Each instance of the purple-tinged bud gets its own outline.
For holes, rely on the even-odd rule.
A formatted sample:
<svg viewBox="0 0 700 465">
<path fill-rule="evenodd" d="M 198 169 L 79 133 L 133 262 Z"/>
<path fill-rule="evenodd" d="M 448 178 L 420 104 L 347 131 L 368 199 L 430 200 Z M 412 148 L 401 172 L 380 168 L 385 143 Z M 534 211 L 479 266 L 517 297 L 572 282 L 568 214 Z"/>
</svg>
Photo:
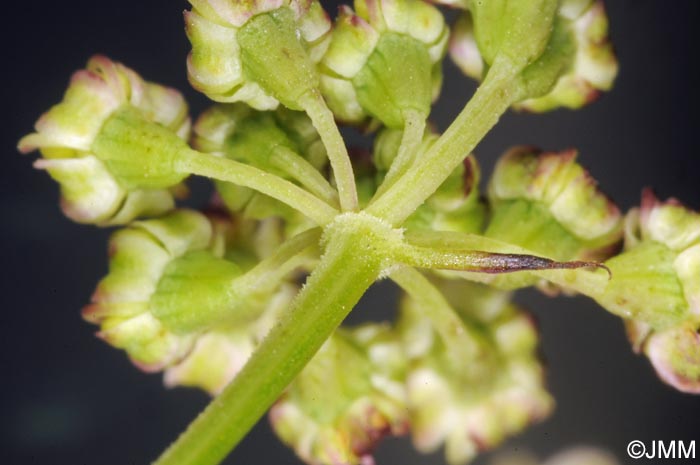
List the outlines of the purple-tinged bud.
<svg viewBox="0 0 700 465">
<path fill-rule="evenodd" d="M 186 102 L 177 91 L 145 81 L 132 70 L 103 56 L 94 56 L 88 63 L 86 69 L 74 73 L 62 102 L 54 106 L 38 120 L 35 127 L 37 132 L 26 136 L 19 141 L 19 150 L 24 153 L 39 149 L 43 157 L 35 163 L 36 168 L 45 169 L 61 186 L 61 205 L 67 216 L 78 222 L 105 225 L 126 223 L 140 216 L 157 215 L 174 208 L 173 194 L 167 189 L 183 179 L 183 175 L 171 173 L 168 160 L 155 153 L 143 158 L 143 137 L 127 142 L 124 131 L 114 132 L 115 125 L 124 119 L 136 119 L 142 131 L 154 134 L 165 145 L 181 148 L 189 134 L 189 121 Z M 132 166 L 134 157 L 138 159 L 138 166 Z"/>
</svg>

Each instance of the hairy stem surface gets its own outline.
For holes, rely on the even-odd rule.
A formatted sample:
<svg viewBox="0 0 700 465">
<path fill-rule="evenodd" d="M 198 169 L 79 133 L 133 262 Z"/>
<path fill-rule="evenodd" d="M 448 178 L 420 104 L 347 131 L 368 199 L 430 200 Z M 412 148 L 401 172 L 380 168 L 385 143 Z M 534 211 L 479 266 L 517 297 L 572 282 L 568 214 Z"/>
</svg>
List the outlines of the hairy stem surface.
<svg viewBox="0 0 700 465">
<path fill-rule="evenodd" d="M 328 224 L 338 212 L 329 205 L 298 186 L 286 180 L 249 165 L 232 160 L 190 150 L 180 155 L 178 162 L 178 169 L 183 172 L 195 174 L 217 180 L 229 182 L 256 190 L 280 201 L 297 210 L 321 226 Z"/>
<path fill-rule="evenodd" d="M 235 379 L 210 404 L 169 449 L 153 465 L 216 465 L 235 447 L 302 369 L 341 322 L 381 272 L 382 257 L 374 249 L 371 235 L 359 227 L 358 230 L 344 230 L 328 238 L 324 256 L 289 309 L 270 332 Z"/>
<path fill-rule="evenodd" d="M 305 110 L 319 134 L 326 148 L 338 190 L 342 211 L 356 211 L 358 207 L 357 192 L 353 170 L 345 143 L 335 122 L 333 114 L 328 108 L 319 92 L 310 92 L 302 103 Z"/>
<path fill-rule="evenodd" d="M 516 77 L 519 69 L 514 67 L 505 59 L 497 59 L 483 82 L 467 105 L 445 132 L 427 152 L 423 155 L 376 201 L 368 207 L 367 212 L 385 219 L 395 226 L 400 224 L 407 218 L 435 191 L 481 140 L 513 102 L 518 100 Z"/>
</svg>

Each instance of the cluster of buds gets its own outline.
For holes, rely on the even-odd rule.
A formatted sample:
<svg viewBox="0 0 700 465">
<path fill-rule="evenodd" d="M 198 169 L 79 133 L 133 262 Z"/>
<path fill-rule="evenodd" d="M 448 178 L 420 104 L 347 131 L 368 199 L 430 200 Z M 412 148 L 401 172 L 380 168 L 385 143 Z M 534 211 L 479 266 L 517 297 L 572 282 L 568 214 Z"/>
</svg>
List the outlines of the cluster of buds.
<svg viewBox="0 0 700 465">
<path fill-rule="evenodd" d="M 444 442 L 447 461 L 453 465 L 466 463 L 482 451 L 493 448 L 509 436 L 517 433 L 533 422 L 544 419 L 553 408 L 553 401 L 543 385 L 543 369 L 536 353 L 537 333 L 530 316 L 509 302 L 508 294 L 481 285 L 458 280 L 438 280 L 438 286 L 452 303 L 464 327 L 453 330 L 460 337 L 448 339 L 433 328 L 427 315 L 432 310 L 407 297 L 403 301 L 400 320 L 398 324 L 410 362 L 407 377 L 407 395 L 411 429 L 415 446 L 421 451 L 431 452 Z"/>
<path fill-rule="evenodd" d="M 284 392 L 270 411 L 274 431 L 311 465 L 372 464 L 372 451 L 383 436 L 410 433 L 418 450 L 430 452 L 444 445 L 448 463 L 460 465 L 549 414 L 554 404 L 545 388 L 532 317 L 511 302 L 508 290 L 536 284 L 548 292 L 563 289 L 585 293 L 626 320 L 634 347 L 648 355 L 662 379 L 683 391 L 700 393 L 700 215 L 671 200 L 662 204 L 650 194 L 625 219 L 576 160 L 575 150 L 547 154 L 525 146 L 512 149 L 497 163 L 485 197 L 479 193 L 480 168 L 470 150 L 509 105 L 537 112 L 560 107 L 578 108 L 611 86 L 618 68 L 607 37 L 607 20 L 600 0 L 446 0 L 442 3 L 464 10 L 451 32 L 438 8 L 422 0 L 357 0 L 332 23 L 318 0 L 189 0 L 193 10 L 185 12 L 186 31 L 193 47 L 187 63 L 191 85 L 218 103 L 197 119 L 192 140 L 187 106 L 178 92 L 145 81 L 129 68 L 98 55 L 74 76 L 64 98 L 36 123 L 36 132 L 20 140 L 20 151 L 41 150 L 37 164 L 61 184 L 63 210 L 74 220 L 101 225 L 129 225 L 111 236 L 109 270 L 82 315 L 100 327 L 99 337 L 124 351 L 143 371 L 164 371 L 166 386 L 197 386 L 216 396 L 234 379 L 265 337 L 295 318 L 312 328 L 309 310 L 335 311 L 323 338 L 343 319 L 337 316 L 376 279 L 389 276 L 405 290 L 397 323 L 337 329 Z M 442 83 L 442 63 L 450 36 L 452 57 L 466 74 L 485 82 L 480 93 L 442 136 L 425 125 Z M 175 199 L 189 173 L 213 178 L 221 211 L 176 209 Z M 335 120 L 378 130 L 371 155 L 349 157 Z M 599 454 L 581 451 L 551 459 L 546 465 L 609 465 L 614 462 Z M 401 208 L 387 193 L 399 184 L 403 202 L 414 181 L 424 188 L 411 214 L 386 213 Z M 613 278 L 604 283 L 582 266 L 606 267 Z M 300 277 L 315 272 L 300 293 Z M 319 348 L 324 339 L 310 340 L 304 347 Z M 500 463 L 532 465 L 523 458 Z M 575 273 L 536 274 L 543 269 Z M 624 252 L 615 254 L 624 235 Z M 432 269 L 423 275 L 412 266 Z"/>
<path fill-rule="evenodd" d="M 300 458 L 311 465 L 372 464 L 371 454 L 380 440 L 388 435 L 402 435 L 408 430 L 409 422 L 406 410 L 406 396 L 403 381 L 406 360 L 396 333 L 387 325 L 368 324 L 351 330 L 340 329 L 330 338 L 270 411 L 271 425 L 283 441 L 293 447 Z"/>
</svg>

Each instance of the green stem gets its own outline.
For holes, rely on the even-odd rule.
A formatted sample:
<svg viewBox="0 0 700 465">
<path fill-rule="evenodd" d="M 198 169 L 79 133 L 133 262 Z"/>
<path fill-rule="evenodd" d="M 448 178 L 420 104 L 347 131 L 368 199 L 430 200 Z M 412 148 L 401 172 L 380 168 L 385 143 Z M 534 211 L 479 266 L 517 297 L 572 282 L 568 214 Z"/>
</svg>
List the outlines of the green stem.
<svg viewBox="0 0 700 465">
<path fill-rule="evenodd" d="M 234 380 L 210 404 L 169 449 L 153 465 L 216 465 L 234 448 L 313 356 L 330 335 L 334 331 L 381 272 L 382 260 L 373 246 L 372 235 L 360 227 L 354 230 L 342 229 L 327 239 L 325 255 L 291 306 L 282 316 Z"/>
<path fill-rule="evenodd" d="M 280 280 L 290 272 L 299 266 L 306 260 L 304 252 L 319 242 L 321 232 L 317 227 L 298 234 L 282 244 L 269 256 L 264 259 L 251 269 L 234 280 L 233 286 L 251 292 L 270 286 L 274 287 L 278 285 Z"/>
<path fill-rule="evenodd" d="M 394 225 L 399 225 L 419 207 L 428 197 L 432 195 L 463 159 L 471 153 L 476 146 L 514 101 L 518 100 L 516 79 L 519 69 L 512 66 L 509 61 L 501 57 L 496 59 L 485 79 L 473 97 L 451 125 L 429 150 L 416 161 L 400 179 L 367 209 L 368 213 L 386 220 Z"/>
<path fill-rule="evenodd" d="M 376 198 L 380 198 L 382 194 L 388 190 L 393 185 L 397 179 L 407 171 L 414 161 L 416 152 L 422 141 L 426 123 L 424 115 L 414 110 L 408 110 L 403 113 L 405 123 L 401 143 L 397 154 L 391 165 L 389 170 L 374 196 Z"/>
<path fill-rule="evenodd" d="M 331 166 L 333 170 L 340 199 L 340 203 L 342 211 L 356 211 L 358 207 L 358 201 L 355 180 L 352 165 L 343 139 L 335 122 L 333 114 L 329 109 L 319 91 L 311 91 L 300 102 L 319 134 L 326 148 Z"/>
<path fill-rule="evenodd" d="M 293 183 L 249 165 L 232 160 L 188 149 L 181 153 L 177 161 L 177 169 L 181 172 L 190 173 L 222 181 L 229 182 L 256 190 L 280 201 L 299 211 L 321 226 L 328 224 L 334 218 L 338 211 Z"/>
<path fill-rule="evenodd" d="M 338 201 L 338 196 L 335 190 L 321 173 L 305 158 L 288 148 L 283 146 L 278 146 L 275 150 L 271 157 L 271 162 L 276 168 L 281 169 L 307 189 L 322 200 L 331 205 L 337 205 Z"/>
<path fill-rule="evenodd" d="M 395 282 L 415 301 L 423 308 L 427 310 L 423 314 L 430 322 L 449 348 L 448 354 L 454 362 L 458 364 L 472 359 L 475 351 L 474 340 L 469 334 L 470 328 L 466 326 L 457 313 L 441 293 L 428 279 L 415 269 L 410 267 L 403 267 L 391 273 L 390 278 Z"/>
</svg>

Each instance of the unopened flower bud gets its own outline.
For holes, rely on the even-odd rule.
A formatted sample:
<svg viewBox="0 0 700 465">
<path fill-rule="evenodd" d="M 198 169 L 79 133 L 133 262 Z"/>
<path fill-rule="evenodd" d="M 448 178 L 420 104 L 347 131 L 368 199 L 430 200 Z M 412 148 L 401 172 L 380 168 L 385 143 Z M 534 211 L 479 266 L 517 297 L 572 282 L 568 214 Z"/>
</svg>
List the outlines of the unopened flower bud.
<svg viewBox="0 0 700 465">
<path fill-rule="evenodd" d="M 512 2 L 508 0 L 471 1 L 469 8 L 474 20 L 474 31 L 476 42 L 485 62 L 489 65 L 493 65 L 497 57 L 508 60 L 515 68 L 522 69 L 531 63 L 535 62 L 544 54 L 550 44 L 550 39 L 553 33 L 552 28 L 558 5 L 558 0 L 537 0 Z"/>
<path fill-rule="evenodd" d="M 389 327 L 372 324 L 351 330 L 340 329 L 330 338 L 300 374 L 269 413 L 273 428 L 283 441 L 293 447 L 300 458 L 310 464 L 336 465 L 341 464 L 353 465 L 371 463 L 371 454 L 378 441 L 388 435 L 402 434 L 406 432 L 407 424 L 405 391 L 402 377 L 405 366 L 405 359 L 398 340 Z"/>
<path fill-rule="evenodd" d="M 318 0 L 264 0 L 251 2 L 202 0 L 191 0 L 192 11 L 185 12 L 186 31 L 192 45 L 192 51 L 188 60 L 188 71 L 192 85 L 213 100 L 223 102 L 243 101 L 260 110 L 273 109 L 281 102 L 289 108 L 301 109 L 299 97 L 318 86 L 318 76 L 315 69 L 315 64 L 323 53 L 327 44 L 330 22 Z"/>
<path fill-rule="evenodd" d="M 648 189 L 643 195 L 641 208 L 632 210 L 627 217 L 625 251 L 605 262 L 612 273 L 612 280 L 594 297 L 601 305 L 615 314 L 649 325 L 655 330 L 663 330 L 677 325 L 700 320 L 700 214 L 685 207 L 674 199 L 660 203 Z"/>
<path fill-rule="evenodd" d="M 357 14 L 348 7 L 341 7 L 328 50 L 322 61 L 321 87 L 330 107 L 338 119 L 354 123 L 361 123 L 369 116 L 376 118 L 385 125 L 394 128 L 403 128 L 405 111 L 417 112 L 424 120 L 429 113 L 431 102 L 437 95 L 442 79 L 440 63 L 445 51 L 448 34 L 441 12 L 425 2 L 414 0 L 388 1 L 384 0 L 372 1 L 356 0 Z"/>
<path fill-rule="evenodd" d="M 618 208 L 597 188 L 596 183 L 580 164 L 576 162 L 577 153 L 572 150 L 560 153 L 541 153 L 531 148 L 521 147 L 512 149 L 500 159 L 489 184 L 489 197 L 492 207 L 492 216 L 485 232 L 486 236 L 516 245 L 559 261 L 580 260 L 599 260 L 607 258 L 622 235 L 622 219 Z M 510 275 L 497 277 L 497 281 L 506 287 L 517 287 L 534 283 L 535 277 Z"/>
<path fill-rule="evenodd" d="M 141 215 L 157 215 L 174 207 L 173 196 L 167 189 L 178 183 L 186 176 L 173 170 L 171 154 L 186 147 L 185 141 L 189 133 L 189 121 L 186 103 L 177 91 L 147 82 L 130 69 L 103 56 L 95 56 L 88 63 L 86 68 L 74 74 L 62 102 L 53 107 L 36 122 L 37 132 L 24 137 L 19 144 L 20 151 L 27 153 L 38 148 L 44 158 L 36 161 L 36 166 L 46 171 L 61 184 L 62 206 L 66 215 L 78 222 L 104 224 L 124 224 Z"/>
<path fill-rule="evenodd" d="M 547 111 L 560 107 L 576 109 L 596 99 L 602 92 L 611 88 L 618 71 L 618 64 L 608 37 L 608 21 L 602 0 L 567 0 L 559 5 L 546 50 L 539 58 L 525 68 L 521 74 L 521 91 L 526 99 L 516 104 L 516 108 L 537 112 Z M 475 13 L 465 12 L 455 24 L 450 44 L 450 52 L 454 61 L 467 76 L 480 80 L 491 61 L 487 57 L 488 41 L 480 36 Z M 490 31 L 499 29 L 485 25 L 480 29 Z M 490 4 L 499 2 L 486 2 Z"/>
<path fill-rule="evenodd" d="M 403 301 L 399 328 L 404 337 L 405 349 L 412 359 L 407 380 L 409 412 L 414 443 L 421 452 L 432 452 L 444 442 L 447 462 L 454 465 L 466 463 L 479 452 L 494 447 L 507 437 L 520 431 L 529 424 L 546 416 L 552 408 L 552 400 L 543 386 L 542 368 L 536 356 L 537 333 L 530 317 L 507 302 L 507 294 L 479 285 L 458 280 L 440 281 L 440 287 L 458 312 L 465 327 L 454 331 L 463 342 L 457 346 L 454 341 L 448 341 L 431 328 L 431 324 L 426 314 L 432 309 L 422 308 L 414 301 L 407 298 Z"/>
<path fill-rule="evenodd" d="M 643 192 L 641 208 L 632 210 L 627 217 L 625 251 L 605 262 L 613 276 L 606 287 L 592 295 L 606 309 L 625 318 L 629 337 L 635 350 L 646 355 L 663 381 L 681 391 L 700 394 L 700 214 L 685 207 L 674 199 L 661 203 L 649 189 Z"/>
<path fill-rule="evenodd" d="M 191 350 L 195 337 L 195 331 L 188 331 L 179 323 L 181 319 L 189 320 L 190 315 L 175 314 L 174 309 L 187 313 L 199 314 L 222 303 L 226 288 L 222 288 L 222 280 L 240 273 L 235 264 L 220 259 L 207 250 L 213 240 L 212 224 L 204 215 L 188 210 L 177 210 L 159 219 L 136 222 L 129 227 L 116 232 L 111 236 L 109 273 L 98 285 L 90 305 L 83 310 L 83 318 L 100 326 L 99 336 L 113 346 L 124 349 L 138 366 L 147 371 L 156 371 L 181 359 Z M 188 278 L 187 286 L 172 290 L 172 283 L 179 275 Z M 212 269 L 213 264 L 216 268 L 216 276 L 210 272 L 200 275 L 203 271 Z M 173 292 L 177 292 L 177 298 L 169 299 Z M 190 274 L 196 270 L 197 277 Z"/>
</svg>

